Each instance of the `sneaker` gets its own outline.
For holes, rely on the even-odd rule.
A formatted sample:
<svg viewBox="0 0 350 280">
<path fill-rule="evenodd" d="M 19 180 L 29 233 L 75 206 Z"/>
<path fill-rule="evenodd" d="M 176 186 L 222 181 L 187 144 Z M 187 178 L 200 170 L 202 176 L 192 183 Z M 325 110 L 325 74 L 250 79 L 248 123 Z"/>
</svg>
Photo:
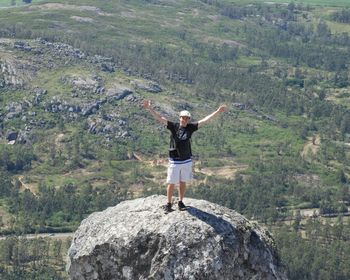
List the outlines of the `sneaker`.
<svg viewBox="0 0 350 280">
<path fill-rule="evenodd" d="M 183 202 L 181 201 L 179 201 L 178 204 L 178 209 L 181 211 L 187 210 L 187 208 Z"/>
<path fill-rule="evenodd" d="M 167 214 L 175 210 L 172 209 L 172 204 L 171 203 L 167 203 L 167 204 L 163 206 L 163 208 L 165 212 L 165 214 Z"/>
</svg>

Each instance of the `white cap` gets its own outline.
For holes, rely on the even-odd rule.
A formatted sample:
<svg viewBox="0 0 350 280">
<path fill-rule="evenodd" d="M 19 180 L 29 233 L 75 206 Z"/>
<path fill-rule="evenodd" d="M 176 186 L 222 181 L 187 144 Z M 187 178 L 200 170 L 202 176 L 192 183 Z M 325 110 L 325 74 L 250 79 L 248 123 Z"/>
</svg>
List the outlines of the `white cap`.
<svg viewBox="0 0 350 280">
<path fill-rule="evenodd" d="M 181 117 L 187 117 L 191 118 L 191 115 L 189 111 L 185 110 L 184 110 L 180 112 L 179 115 Z"/>
</svg>

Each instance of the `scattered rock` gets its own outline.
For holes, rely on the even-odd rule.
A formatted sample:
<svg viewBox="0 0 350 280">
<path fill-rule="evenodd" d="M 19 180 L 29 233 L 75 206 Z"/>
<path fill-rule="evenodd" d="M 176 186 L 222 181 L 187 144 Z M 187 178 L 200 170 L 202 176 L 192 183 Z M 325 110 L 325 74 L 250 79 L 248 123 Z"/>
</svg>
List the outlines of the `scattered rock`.
<svg viewBox="0 0 350 280">
<path fill-rule="evenodd" d="M 111 62 L 103 62 L 100 67 L 102 71 L 108 72 L 112 73 L 115 72 L 115 64 Z"/>
<path fill-rule="evenodd" d="M 29 131 L 21 131 L 19 134 L 17 141 L 17 143 L 22 144 L 30 144 L 31 142 L 31 135 L 27 132 Z"/>
<path fill-rule="evenodd" d="M 113 136 L 114 134 L 114 138 L 129 138 L 130 134 L 127 130 L 127 122 L 124 120 L 120 119 L 116 119 L 115 116 L 111 117 L 111 116 L 106 117 L 106 116 L 102 117 L 102 118 L 94 116 L 94 117 L 88 119 L 87 125 L 87 129 L 90 133 L 94 134 L 98 134 L 108 136 L 108 135 Z"/>
<path fill-rule="evenodd" d="M 37 41 L 39 42 L 46 47 L 47 47 L 52 50 L 53 50 L 53 54 L 57 57 L 57 56 L 61 58 L 61 60 L 63 56 L 69 56 L 75 58 L 82 59 L 86 58 L 86 57 L 85 53 L 78 49 L 73 47 L 70 45 L 62 43 L 52 43 L 44 39 L 40 38 Z"/>
<path fill-rule="evenodd" d="M 33 91 L 34 94 L 39 96 L 47 94 L 47 90 L 46 89 L 38 88 L 34 88 Z"/>
<path fill-rule="evenodd" d="M 87 116 L 96 113 L 97 111 L 100 107 L 102 105 L 106 102 L 105 98 L 104 100 L 100 100 L 84 106 L 82 109 L 81 113 L 83 116 Z"/>
<path fill-rule="evenodd" d="M 144 90 L 148 92 L 154 93 L 158 93 L 162 91 L 162 90 L 161 86 L 157 83 L 150 81 L 149 82 L 143 81 L 133 81 L 132 83 L 136 89 Z"/>
<path fill-rule="evenodd" d="M 135 102 L 139 100 L 136 96 L 132 95 L 128 95 L 126 98 L 127 101 L 130 102 Z"/>
<path fill-rule="evenodd" d="M 30 78 L 32 75 L 31 70 L 29 65 L 25 64 L 22 62 L 15 59 L 3 59 L 5 60 L 0 60 L 0 65 L 1 83 L 2 87 L 22 88 L 26 85 L 26 80 Z"/>
<path fill-rule="evenodd" d="M 73 19 L 79 22 L 89 23 L 93 23 L 95 21 L 91 18 L 87 17 L 71 16 L 71 19 Z"/>
<path fill-rule="evenodd" d="M 16 140 L 18 136 L 18 132 L 14 131 L 10 131 L 6 134 L 6 138 L 9 142 L 10 141 Z"/>
<path fill-rule="evenodd" d="M 21 103 L 15 102 L 11 102 L 5 106 L 5 111 L 6 115 L 5 116 L 5 120 L 7 120 L 12 119 L 21 115 L 22 113 L 23 115 L 23 107 Z"/>
<path fill-rule="evenodd" d="M 83 94 L 83 95 L 95 93 L 99 94 L 104 92 L 103 81 L 99 76 L 93 75 L 91 77 L 81 76 L 73 75 L 75 76 L 69 76 L 61 77 L 61 82 L 62 82 L 69 85 L 73 87 L 73 93 L 76 93 L 74 97 L 79 97 L 79 94 Z"/>
<path fill-rule="evenodd" d="M 80 105 L 72 104 L 66 101 L 62 100 L 59 100 L 61 99 L 57 97 L 53 97 L 52 100 L 51 100 L 44 105 L 45 107 L 45 111 L 48 112 L 54 113 L 63 112 L 71 112 L 78 113 L 82 111 Z"/>
<path fill-rule="evenodd" d="M 25 51 L 31 51 L 32 49 L 32 47 L 27 43 L 29 42 L 18 41 L 14 43 L 14 47 L 15 49 L 19 49 Z"/>
<path fill-rule="evenodd" d="M 109 100 L 121 100 L 125 98 L 127 96 L 133 93 L 133 92 L 131 89 L 119 84 L 114 84 L 112 87 L 107 90 L 107 95 L 109 98 Z"/>
<path fill-rule="evenodd" d="M 236 103 L 232 103 L 233 107 L 234 107 L 240 110 L 245 110 L 247 107 L 247 105 L 243 103 L 242 103 L 234 102 Z"/>
</svg>

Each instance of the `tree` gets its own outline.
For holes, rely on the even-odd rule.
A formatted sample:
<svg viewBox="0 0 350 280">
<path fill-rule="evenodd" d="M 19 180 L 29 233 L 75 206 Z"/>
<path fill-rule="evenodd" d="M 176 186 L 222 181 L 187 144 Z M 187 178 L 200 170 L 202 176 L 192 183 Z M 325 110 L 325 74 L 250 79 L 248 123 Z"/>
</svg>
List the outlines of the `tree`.
<svg viewBox="0 0 350 280">
<path fill-rule="evenodd" d="M 335 73 L 333 81 L 335 86 L 341 88 L 347 87 L 349 84 L 348 71 L 346 70 L 340 70 Z"/>
<path fill-rule="evenodd" d="M 300 229 L 302 218 L 300 211 L 301 210 L 297 210 L 295 216 L 294 222 L 293 224 L 293 228 L 296 232 Z"/>
<path fill-rule="evenodd" d="M 10 194 L 13 187 L 10 176 L 7 173 L 0 170 L 0 197 L 4 196 L 5 197 L 9 195 Z"/>
<path fill-rule="evenodd" d="M 322 20 L 318 23 L 318 24 L 316 28 L 317 29 L 317 33 L 319 37 L 327 37 L 331 35 L 331 31 L 326 22 Z"/>
<path fill-rule="evenodd" d="M 336 176 L 340 179 L 338 179 L 341 184 L 346 184 L 348 180 L 347 179 L 346 175 L 343 169 L 342 169 L 338 171 L 338 176 Z"/>
<path fill-rule="evenodd" d="M 338 22 L 345 23 L 350 23 L 350 9 L 343 9 L 340 11 L 336 12 L 332 14 L 331 18 L 336 21 Z"/>
<path fill-rule="evenodd" d="M 340 126 L 340 130 L 341 134 L 344 138 L 345 134 L 346 134 L 350 132 L 350 114 L 348 113 L 344 115 L 343 116 L 341 120 Z"/>
<path fill-rule="evenodd" d="M 58 239 L 60 240 L 55 240 L 53 246 L 53 255 L 56 259 L 60 259 L 59 258 L 61 254 L 62 246 L 62 240 Z"/>
<path fill-rule="evenodd" d="M 61 132 L 64 131 L 65 127 L 64 121 L 63 117 L 59 117 L 58 122 L 57 124 L 58 128 Z"/>
</svg>

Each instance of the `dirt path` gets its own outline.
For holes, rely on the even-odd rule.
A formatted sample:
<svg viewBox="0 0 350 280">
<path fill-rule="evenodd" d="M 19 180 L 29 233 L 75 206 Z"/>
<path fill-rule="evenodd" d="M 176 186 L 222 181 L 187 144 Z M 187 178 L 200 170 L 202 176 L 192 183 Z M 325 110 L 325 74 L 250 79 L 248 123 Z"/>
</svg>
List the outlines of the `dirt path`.
<svg viewBox="0 0 350 280">
<path fill-rule="evenodd" d="M 68 232 L 66 233 L 49 233 L 33 234 L 29 234 L 21 235 L 24 237 L 30 239 L 39 238 L 45 238 L 45 237 L 57 239 L 63 239 L 72 238 L 74 234 L 74 232 Z M 7 238 L 12 235 L 7 235 L 9 236 L 0 236 L 0 240 L 3 240 Z"/>
<path fill-rule="evenodd" d="M 61 133 L 57 135 L 54 142 L 56 147 L 60 149 L 62 149 L 63 145 L 62 144 L 62 140 L 64 136 L 64 135 L 65 134 Z"/>
<path fill-rule="evenodd" d="M 321 143 L 320 136 L 318 135 L 316 135 L 312 137 L 308 137 L 308 139 L 301 152 L 301 157 L 304 159 L 306 159 L 310 154 L 315 155 L 316 155 Z"/>
<path fill-rule="evenodd" d="M 223 177 L 227 179 L 234 179 L 236 173 L 245 169 L 248 168 L 248 165 L 241 165 L 233 163 L 232 164 L 218 167 L 207 167 L 201 168 L 200 165 L 201 165 L 200 161 L 195 161 L 194 164 L 194 172 L 199 173 L 201 173 L 208 176 L 219 176 Z M 167 159 L 163 159 L 145 160 L 143 155 L 134 153 L 131 155 L 136 159 L 148 165 L 155 166 L 162 166 L 166 168 L 167 168 L 168 164 L 168 160 Z M 163 172 L 157 171 L 152 173 L 154 176 L 154 180 L 156 180 L 160 177 L 163 177 L 163 173 L 166 174 Z"/>
<path fill-rule="evenodd" d="M 234 179 L 235 176 L 237 172 L 244 170 L 249 166 L 247 165 L 226 165 L 228 166 L 212 167 L 207 167 L 199 169 L 197 169 L 196 167 L 195 172 L 198 172 L 208 176 L 219 176 L 223 177 L 227 179 Z"/>
<path fill-rule="evenodd" d="M 17 179 L 21 183 L 21 187 L 24 192 L 25 189 L 29 189 L 33 194 L 37 194 L 36 193 L 37 184 L 33 184 L 27 183 L 24 182 L 24 177 L 23 175 L 19 175 Z"/>
</svg>

